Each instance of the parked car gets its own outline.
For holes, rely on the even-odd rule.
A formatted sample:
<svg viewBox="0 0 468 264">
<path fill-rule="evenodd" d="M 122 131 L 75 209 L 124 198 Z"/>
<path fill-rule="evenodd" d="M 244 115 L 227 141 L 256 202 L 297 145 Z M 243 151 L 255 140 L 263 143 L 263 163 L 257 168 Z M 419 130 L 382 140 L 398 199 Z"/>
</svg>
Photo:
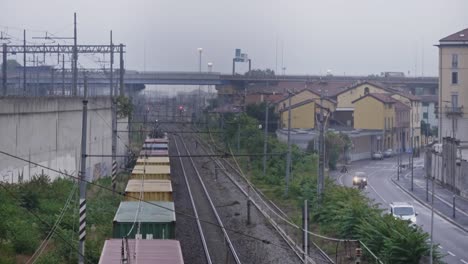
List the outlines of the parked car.
<svg viewBox="0 0 468 264">
<path fill-rule="evenodd" d="M 383 155 L 382 152 L 378 151 L 376 153 L 375 151 L 372 155 L 372 159 L 375 160 L 381 160 L 383 159 Z"/>
<path fill-rule="evenodd" d="M 408 221 L 410 222 L 410 225 L 415 225 L 417 220 L 416 217 L 418 215 L 415 210 L 413 206 L 409 203 L 405 202 L 392 202 L 390 205 L 390 214 L 396 218 Z"/>
<path fill-rule="evenodd" d="M 384 151 L 383 155 L 385 156 L 383 157 L 391 157 L 395 154 L 394 153 L 392 149 L 386 149 L 388 150 Z"/>
<path fill-rule="evenodd" d="M 363 172 L 355 172 L 353 179 L 353 186 L 358 186 L 359 189 L 363 189 L 366 185 L 367 187 L 367 177 L 365 173 Z"/>
</svg>

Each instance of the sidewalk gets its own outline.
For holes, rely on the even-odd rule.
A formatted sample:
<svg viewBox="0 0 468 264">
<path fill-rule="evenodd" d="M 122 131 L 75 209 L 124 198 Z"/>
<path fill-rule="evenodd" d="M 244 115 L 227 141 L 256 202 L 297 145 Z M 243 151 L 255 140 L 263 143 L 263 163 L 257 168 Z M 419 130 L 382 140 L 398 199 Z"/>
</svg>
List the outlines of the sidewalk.
<svg viewBox="0 0 468 264">
<path fill-rule="evenodd" d="M 453 218 L 453 201 L 454 193 L 448 189 L 441 186 L 436 182 L 434 186 L 434 212 L 441 216 L 443 218 L 467 232 L 468 232 L 468 199 L 455 195 L 455 218 Z M 403 190 L 425 206 L 431 209 L 432 189 L 432 181 L 429 181 L 428 186 L 428 193 L 426 190 L 426 180 L 424 177 L 424 171 L 419 168 L 415 168 L 413 176 L 413 191 L 411 191 L 411 175 L 409 169 L 403 170 L 398 182 L 395 174 L 392 178 L 392 181 Z M 426 200 L 426 195 L 428 195 L 428 200 Z"/>
</svg>

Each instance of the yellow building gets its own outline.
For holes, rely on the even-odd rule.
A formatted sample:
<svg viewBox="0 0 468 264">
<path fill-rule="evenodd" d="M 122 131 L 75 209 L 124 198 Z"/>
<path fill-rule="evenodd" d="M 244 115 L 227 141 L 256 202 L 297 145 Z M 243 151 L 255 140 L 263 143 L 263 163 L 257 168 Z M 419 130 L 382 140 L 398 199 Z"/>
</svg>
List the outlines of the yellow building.
<svg viewBox="0 0 468 264">
<path fill-rule="evenodd" d="M 316 99 L 320 97 L 320 95 L 313 91 L 309 89 L 304 89 L 291 96 L 291 105 L 295 105 L 304 101 L 309 100 Z M 276 103 L 275 110 L 278 113 L 282 111 L 286 108 L 289 107 L 289 102 L 288 98 L 290 97 L 286 97 Z"/>
<path fill-rule="evenodd" d="M 302 129 L 311 129 L 315 128 L 315 120 L 321 108 L 320 99 L 310 99 L 291 105 L 291 128 L 293 129 L 297 128 Z M 329 114 L 333 112 L 335 108 L 335 102 L 331 100 L 324 100 L 322 101 L 324 116 L 329 116 Z M 288 117 L 289 107 L 287 107 L 280 110 L 280 124 L 281 128 L 288 128 Z"/>
<path fill-rule="evenodd" d="M 394 105 L 398 102 L 388 94 L 378 93 L 369 93 L 352 102 L 354 105 L 354 129 L 381 131 L 381 135 L 377 136 L 373 139 L 373 151 L 383 151 L 389 148 L 394 148 L 395 134 L 394 136 L 395 118 L 395 110 Z"/>
<path fill-rule="evenodd" d="M 337 111 L 342 111 L 353 110 L 354 106 L 353 101 L 354 101 L 370 93 L 390 93 L 389 90 L 378 85 L 368 82 L 364 82 L 352 86 L 341 92 L 336 94 L 337 106 Z"/>
<path fill-rule="evenodd" d="M 413 142 L 407 147 L 412 147 L 418 152 L 421 145 L 421 139 L 422 141 L 421 135 L 420 118 L 422 107 L 421 101 L 419 97 L 410 94 L 400 93 L 394 93 L 391 97 L 404 104 L 410 108 L 410 126 L 409 137 L 413 136 Z"/>
<path fill-rule="evenodd" d="M 439 42 L 439 77 L 439 142 L 442 142 L 442 137 L 454 137 L 462 141 L 468 141 L 468 120 L 466 116 L 468 104 L 468 28 L 443 38 Z"/>
</svg>

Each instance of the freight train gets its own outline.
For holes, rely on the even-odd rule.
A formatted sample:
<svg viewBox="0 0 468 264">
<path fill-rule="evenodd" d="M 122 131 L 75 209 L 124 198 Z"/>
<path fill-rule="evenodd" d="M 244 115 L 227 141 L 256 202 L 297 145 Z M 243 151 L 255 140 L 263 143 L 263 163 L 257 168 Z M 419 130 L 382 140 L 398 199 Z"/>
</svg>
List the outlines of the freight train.
<svg viewBox="0 0 468 264">
<path fill-rule="evenodd" d="M 113 221 L 112 233 L 113 239 L 106 240 L 100 258 L 99 264 L 142 263 L 161 263 L 184 264 L 179 241 L 175 240 L 176 217 L 172 191 L 171 170 L 168 152 L 169 142 L 167 136 L 163 138 L 147 138 L 141 149 L 139 157 L 133 169 L 125 189 L 125 199 L 120 204 Z"/>
</svg>

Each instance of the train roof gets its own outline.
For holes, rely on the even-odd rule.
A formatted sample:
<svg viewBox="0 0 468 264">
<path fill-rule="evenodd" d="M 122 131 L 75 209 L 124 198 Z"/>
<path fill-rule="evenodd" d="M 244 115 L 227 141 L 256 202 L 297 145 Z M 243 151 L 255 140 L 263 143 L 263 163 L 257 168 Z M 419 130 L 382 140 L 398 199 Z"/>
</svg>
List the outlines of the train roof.
<svg viewBox="0 0 468 264">
<path fill-rule="evenodd" d="M 174 202 L 158 201 L 151 201 L 151 204 L 145 202 L 131 201 L 122 201 L 120 204 L 113 221 L 116 222 L 134 222 L 136 214 L 140 203 L 140 212 L 136 221 L 157 223 L 161 223 L 176 222 L 176 216 L 174 210 Z"/>
<path fill-rule="evenodd" d="M 169 157 L 166 157 L 162 156 L 160 157 L 149 157 L 146 159 L 146 163 L 148 164 L 155 163 L 169 163 Z M 145 158 L 138 158 L 137 163 L 138 164 L 143 164 L 145 162 Z"/>
<path fill-rule="evenodd" d="M 166 150 L 141 150 L 140 152 L 140 156 L 169 156 L 167 148 Z"/>
<path fill-rule="evenodd" d="M 177 264 L 184 264 L 183 257 L 179 241 L 166 239 L 162 240 L 157 239 L 153 240 L 138 240 L 138 242 L 134 239 L 128 239 L 128 247 L 130 250 L 130 256 L 134 256 L 132 250 L 136 250 L 136 256 L 135 263 L 144 264 L 154 263 Z M 100 257 L 99 264 L 121 264 L 122 239 L 109 239 L 111 240 L 106 240 Z"/>
<path fill-rule="evenodd" d="M 153 165 L 149 164 L 143 165 L 144 164 L 139 164 L 135 166 L 132 172 L 132 174 L 144 174 L 144 172 L 147 174 L 171 174 L 170 165 Z"/>
<path fill-rule="evenodd" d="M 144 143 L 167 143 L 170 141 L 166 138 L 147 138 Z"/>
<path fill-rule="evenodd" d="M 143 187 L 143 192 L 172 192 L 172 188 L 171 181 L 167 180 L 159 180 L 151 179 L 149 180 L 144 180 Z M 141 184 L 141 180 L 137 179 L 130 179 L 125 190 L 125 192 L 140 192 Z"/>
</svg>

